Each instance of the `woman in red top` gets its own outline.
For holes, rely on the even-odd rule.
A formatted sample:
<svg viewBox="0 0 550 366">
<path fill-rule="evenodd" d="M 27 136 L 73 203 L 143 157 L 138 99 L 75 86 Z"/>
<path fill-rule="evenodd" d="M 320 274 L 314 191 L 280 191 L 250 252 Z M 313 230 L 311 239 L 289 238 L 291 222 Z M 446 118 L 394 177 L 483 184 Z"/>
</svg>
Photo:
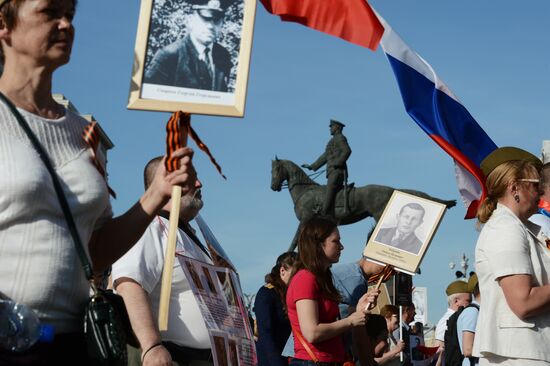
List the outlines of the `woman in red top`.
<svg viewBox="0 0 550 366">
<path fill-rule="evenodd" d="M 375 304 L 379 291 L 375 290 L 370 291 L 361 298 L 357 306 L 357 310 L 345 319 L 339 319 L 339 311 L 338 306 L 341 296 L 333 284 L 330 268 L 332 264 L 338 262 L 343 246 L 340 241 L 340 236 L 336 224 L 330 220 L 319 218 L 312 218 L 303 225 L 298 242 L 299 259 L 296 273 L 291 280 L 287 293 L 286 299 L 289 319 L 291 323 L 294 340 L 295 355 L 290 364 L 291 366 L 306 365 L 341 365 L 345 357 L 344 345 L 341 335 L 354 327 L 366 325 L 366 314 L 365 310 L 369 303 Z"/>
</svg>

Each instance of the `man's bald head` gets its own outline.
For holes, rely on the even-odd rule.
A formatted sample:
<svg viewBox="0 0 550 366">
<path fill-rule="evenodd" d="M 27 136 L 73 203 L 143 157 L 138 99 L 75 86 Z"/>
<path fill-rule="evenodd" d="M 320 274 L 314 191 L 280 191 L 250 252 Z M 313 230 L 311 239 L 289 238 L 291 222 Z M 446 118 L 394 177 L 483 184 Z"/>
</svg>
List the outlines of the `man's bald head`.
<svg viewBox="0 0 550 366">
<path fill-rule="evenodd" d="M 158 166 L 162 161 L 163 160 L 163 156 L 157 156 L 149 161 L 146 165 L 144 171 L 144 184 L 145 190 L 147 190 L 151 184 L 154 178 L 156 170 L 157 170 Z"/>
</svg>

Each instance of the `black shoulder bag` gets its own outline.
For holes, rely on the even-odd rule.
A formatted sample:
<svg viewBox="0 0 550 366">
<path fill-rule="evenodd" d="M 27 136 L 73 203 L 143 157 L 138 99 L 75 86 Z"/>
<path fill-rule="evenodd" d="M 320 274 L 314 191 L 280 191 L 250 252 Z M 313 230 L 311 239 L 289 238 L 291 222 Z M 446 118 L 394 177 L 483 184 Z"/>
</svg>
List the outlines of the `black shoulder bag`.
<svg viewBox="0 0 550 366">
<path fill-rule="evenodd" d="M 127 312 L 122 298 L 113 292 L 99 289 L 94 285 L 92 266 L 86 254 L 65 196 L 58 178 L 47 154 L 26 121 L 10 100 L 0 93 L 0 97 L 9 108 L 28 137 L 49 172 L 72 238 L 86 277 L 90 283 L 93 293 L 86 307 L 84 317 L 84 330 L 88 351 L 88 356 L 94 365 L 111 366 L 127 365 L 127 356 L 126 343 L 139 347 L 139 343 L 133 334 Z"/>
</svg>

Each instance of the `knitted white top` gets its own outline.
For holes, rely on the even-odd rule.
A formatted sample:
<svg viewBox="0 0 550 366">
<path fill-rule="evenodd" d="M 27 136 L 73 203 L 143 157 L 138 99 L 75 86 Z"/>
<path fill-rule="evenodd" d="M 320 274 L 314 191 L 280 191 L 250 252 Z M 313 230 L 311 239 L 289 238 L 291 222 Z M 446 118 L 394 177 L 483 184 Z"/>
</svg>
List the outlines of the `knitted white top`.
<svg viewBox="0 0 550 366">
<path fill-rule="evenodd" d="M 27 136 L 7 107 L 0 101 L 0 291 L 16 301 L 28 305 L 37 312 L 42 322 L 54 325 L 57 334 L 82 331 L 83 312 L 90 288 L 86 280 L 48 171 L 32 146 Z M 91 161 L 91 152 L 81 136 L 87 121 L 67 109 L 64 118 L 49 120 L 19 109 L 49 155 L 62 185 L 83 243 L 88 243 L 94 229 L 100 227 L 112 214 L 106 183 Z"/>
</svg>

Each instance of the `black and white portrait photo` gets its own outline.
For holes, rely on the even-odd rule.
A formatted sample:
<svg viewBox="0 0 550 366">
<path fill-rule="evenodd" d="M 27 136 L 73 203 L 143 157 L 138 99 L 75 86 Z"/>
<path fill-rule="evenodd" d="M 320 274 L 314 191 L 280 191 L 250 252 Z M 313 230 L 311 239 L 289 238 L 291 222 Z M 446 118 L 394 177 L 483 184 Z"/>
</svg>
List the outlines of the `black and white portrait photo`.
<svg viewBox="0 0 550 366">
<path fill-rule="evenodd" d="M 185 1 L 155 0 L 153 7 L 143 82 L 149 84 L 223 92 L 233 92 L 235 82 L 237 58 L 239 50 L 241 28 L 238 21 L 242 18 L 243 0 L 189 0 Z"/>
<path fill-rule="evenodd" d="M 387 204 L 364 250 L 364 256 L 380 263 L 391 265 L 405 273 L 414 274 L 418 268 L 423 257 L 429 246 L 443 216 L 446 208 L 444 204 L 395 190 Z"/>
<path fill-rule="evenodd" d="M 383 244 L 392 246 L 399 249 L 415 254 L 418 254 L 422 246 L 425 235 L 421 238 L 418 237 L 416 231 L 424 222 L 425 208 L 420 204 L 413 201 L 402 206 L 396 216 L 396 221 L 395 226 L 381 228 L 376 236 L 375 240 Z"/>
<path fill-rule="evenodd" d="M 136 43 L 136 60 L 133 73 L 129 104 L 129 108 L 164 110 L 183 110 L 190 113 L 223 114 L 223 110 L 216 110 L 215 106 L 230 107 L 241 107 L 235 104 L 244 104 L 251 44 L 252 26 L 254 9 L 250 15 L 251 0 L 144 0 Z M 194 108 L 192 104 L 201 104 Z"/>
</svg>

